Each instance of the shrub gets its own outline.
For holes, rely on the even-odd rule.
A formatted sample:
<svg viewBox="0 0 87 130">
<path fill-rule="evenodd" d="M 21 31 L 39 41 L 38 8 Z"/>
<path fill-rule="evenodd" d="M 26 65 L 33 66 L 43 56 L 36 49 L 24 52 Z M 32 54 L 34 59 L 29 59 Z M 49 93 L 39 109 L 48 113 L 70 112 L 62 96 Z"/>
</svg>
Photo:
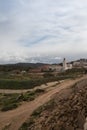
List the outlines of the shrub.
<svg viewBox="0 0 87 130">
<path fill-rule="evenodd" d="M 19 130 L 28 130 L 28 127 L 34 123 L 34 120 L 32 118 L 28 121 L 30 122 L 24 122 Z"/>
<path fill-rule="evenodd" d="M 41 106 L 35 110 L 32 114 L 32 116 L 36 117 L 40 115 L 43 109 L 43 107 Z"/>
<path fill-rule="evenodd" d="M 44 78 L 54 77 L 54 74 L 53 74 L 49 72 L 45 73 L 43 75 Z"/>
<path fill-rule="evenodd" d="M 37 89 L 36 88 L 35 93 L 42 93 L 46 91 L 43 89 Z"/>
<path fill-rule="evenodd" d="M 2 111 L 6 111 L 11 110 L 18 107 L 19 106 L 15 103 L 14 103 L 12 104 L 11 104 L 4 106 L 3 107 L 1 110 Z"/>
<path fill-rule="evenodd" d="M 28 123 L 26 122 L 24 122 L 22 126 L 19 130 L 28 130 Z"/>
</svg>

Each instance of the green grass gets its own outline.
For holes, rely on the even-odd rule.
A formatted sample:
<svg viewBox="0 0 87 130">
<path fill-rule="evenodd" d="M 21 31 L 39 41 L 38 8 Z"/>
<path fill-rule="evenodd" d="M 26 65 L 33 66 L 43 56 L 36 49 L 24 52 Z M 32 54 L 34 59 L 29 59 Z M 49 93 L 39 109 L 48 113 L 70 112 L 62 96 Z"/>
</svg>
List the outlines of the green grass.
<svg viewBox="0 0 87 130">
<path fill-rule="evenodd" d="M 10 80 L 4 79 L 0 79 L 0 89 L 31 89 L 42 84 L 44 84 L 48 82 L 57 81 L 66 79 L 71 78 L 73 78 L 73 76 L 60 76 L 56 77 L 52 77 L 48 78 L 50 77 L 46 78 L 37 79 L 27 80 L 12 80 L 8 79 Z"/>
</svg>

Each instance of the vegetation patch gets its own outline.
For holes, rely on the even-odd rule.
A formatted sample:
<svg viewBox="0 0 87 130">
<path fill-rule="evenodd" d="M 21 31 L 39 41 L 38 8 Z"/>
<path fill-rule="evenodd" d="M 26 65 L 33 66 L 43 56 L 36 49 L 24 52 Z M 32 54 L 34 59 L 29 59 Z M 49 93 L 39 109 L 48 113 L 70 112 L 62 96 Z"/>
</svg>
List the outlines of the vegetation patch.
<svg viewBox="0 0 87 130">
<path fill-rule="evenodd" d="M 63 76 L 59 75 L 61 76 L 55 76 L 57 77 L 52 76 L 54 77 L 49 77 L 37 79 L 23 80 L 16 80 L 4 79 L 0 79 L 0 89 L 31 89 L 37 86 L 39 86 L 48 82 L 58 81 L 67 79 L 75 77 L 73 76 L 69 76 L 71 75 L 67 76 L 69 75 Z"/>
<path fill-rule="evenodd" d="M 2 111 L 6 111 L 14 109 L 18 107 L 19 106 L 15 103 L 12 104 L 4 105 L 1 110 Z"/>
<path fill-rule="evenodd" d="M 36 97 L 45 92 L 45 90 L 43 89 L 37 89 L 34 91 L 27 92 L 23 94 L 0 94 L 0 110 L 2 111 L 6 111 L 11 110 L 16 108 L 24 101 L 31 101 L 35 99 Z"/>
<path fill-rule="evenodd" d="M 17 101 L 18 94 L 0 94 L 0 110 L 2 111 L 6 111 L 14 109 L 18 107 L 20 101 Z"/>
<path fill-rule="evenodd" d="M 41 107 L 40 107 L 33 112 L 31 116 L 36 117 L 40 116 L 41 113 L 43 109 L 42 105 Z"/>
<path fill-rule="evenodd" d="M 8 130 L 11 124 L 7 124 L 2 130 Z"/>
<path fill-rule="evenodd" d="M 29 122 L 24 122 L 21 128 L 19 129 L 22 130 L 28 130 L 28 127 L 32 125 L 33 123 L 34 125 L 34 120 L 32 119 L 30 119 Z"/>
</svg>

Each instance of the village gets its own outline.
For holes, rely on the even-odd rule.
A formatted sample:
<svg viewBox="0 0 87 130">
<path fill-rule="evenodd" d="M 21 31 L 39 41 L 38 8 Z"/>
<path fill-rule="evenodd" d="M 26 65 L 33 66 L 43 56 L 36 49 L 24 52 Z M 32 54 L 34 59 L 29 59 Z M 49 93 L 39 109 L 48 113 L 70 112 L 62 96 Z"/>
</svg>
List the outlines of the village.
<svg viewBox="0 0 87 130">
<path fill-rule="evenodd" d="M 64 58 L 62 63 L 56 64 L 51 64 L 41 65 L 40 67 L 32 68 L 29 70 L 29 73 L 35 73 L 48 72 L 48 71 L 53 72 L 57 72 L 58 73 L 59 72 L 60 73 L 70 69 L 76 68 L 79 69 L 77 68 L 82 68 L 87 69 L 87 59 L 82 59 L 74 61 L 68 62 L 67 62 L 66 58 Z M 20 72 L 22 73 L 26 73 L 26 71 L 24 70 L 22 71 Z"/>
</svg>

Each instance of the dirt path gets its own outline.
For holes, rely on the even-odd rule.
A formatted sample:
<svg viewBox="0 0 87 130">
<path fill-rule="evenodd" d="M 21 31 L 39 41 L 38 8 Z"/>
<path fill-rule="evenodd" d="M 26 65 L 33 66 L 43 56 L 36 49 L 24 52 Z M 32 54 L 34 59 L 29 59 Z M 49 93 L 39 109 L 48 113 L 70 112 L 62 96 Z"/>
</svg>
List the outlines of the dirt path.
<svg viewBox="0 0 87 130">
<path fill-rule="evenodd" d="M 23 104 L 19 107 L 17 109 L 6 112 L 0 112 L 0 130 L 2 130 L 2 128 L 3 128 L 7 125 L 9 125 L 9 129 L 7 130 L 18 130 L 18 129 L 27 118 L 29 118 L 29 117 L 36 108 L 37 110 L 37 108 L 45 103 L 50 100 L 51 97 L 56 93 L 62 90 L 63 89 L 64 89 L 72 85 L 81 80 L 85 78 L 87 78 L 87 77 L 82 77 L 84 78 L 80 78 L 75 80 L 68 80 L 64 82 L 63 82 L 55 87 L 52 87 L 54 88 L 49 90 L 51 91 L 48 91 L 44 94 L 38 97 L 33 101 L 28 103 L 28 102 Z"/>
</svg>

